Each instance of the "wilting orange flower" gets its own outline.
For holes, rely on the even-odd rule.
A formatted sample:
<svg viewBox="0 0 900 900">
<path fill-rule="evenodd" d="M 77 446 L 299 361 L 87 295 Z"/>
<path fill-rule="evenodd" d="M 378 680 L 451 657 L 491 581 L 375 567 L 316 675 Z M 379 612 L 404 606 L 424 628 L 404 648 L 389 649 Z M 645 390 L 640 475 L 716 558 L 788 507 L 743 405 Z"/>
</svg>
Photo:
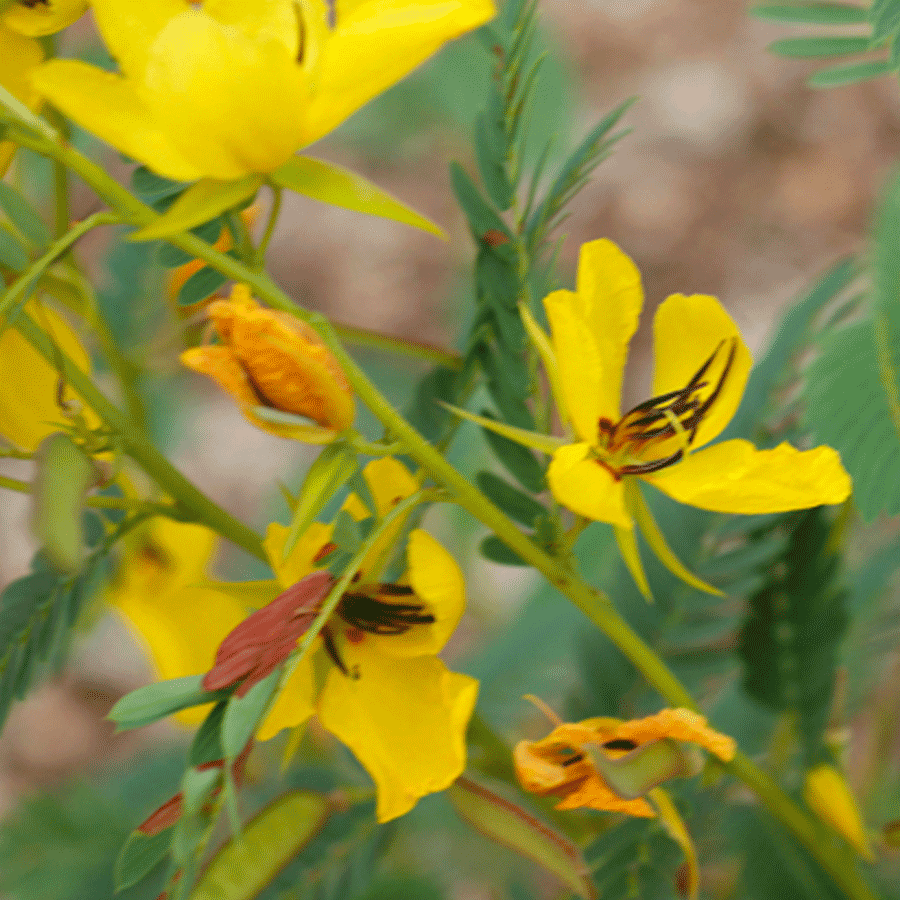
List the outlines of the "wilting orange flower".
<svg viewBox="0 0 900 900">
<path fill-rule="evenodd" d="M 236 399 L 246 417 L 255 425 L 278 436 L 324 444 L 352 425 L 355 415 L 354 397 L 342 369 L 314 329 L 289 313 L 265 309 L 253 299 L 247 286 L 239 283 L 233 288 L 230 298 L 210 304 L 208 313 L 222 344 L 193 348 L 182 353 L 181 360 L 187 367 L 212 378 Z M 276 415 L 270 420 L 257 413 L 259 406 L 310 419 L 315 425 L 278 422 Z"/>
<path fill-rule="evenodd" d="M 611 718 L 595 718 L 576 723 L 562 723 L 541 741 L 520 741 L 514 749 L 514 763 L 519 781 L 525 789 L 536 794 L 562 797 L 556 809 L 590 808 L 652 818 L 656 813 L 642 796 L 664 780 L 696 774 L 702 765 L 690 751 L 698 745 L 726 762 L 734 757 L 736 746 L 732 739 L 711 729 L 703 716 L 683 708 L 666 709 L 646 718 L 628 721 Z"/>
</svg>

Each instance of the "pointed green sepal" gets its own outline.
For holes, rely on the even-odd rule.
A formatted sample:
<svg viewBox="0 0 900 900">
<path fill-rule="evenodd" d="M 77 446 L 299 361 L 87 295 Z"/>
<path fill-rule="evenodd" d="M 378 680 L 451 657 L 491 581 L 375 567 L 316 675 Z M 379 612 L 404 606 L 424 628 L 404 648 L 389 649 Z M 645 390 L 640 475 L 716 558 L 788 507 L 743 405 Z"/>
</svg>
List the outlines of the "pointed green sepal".
<svg viewBox="0 0 900 900">
<path fill-rule="evenodd" d="M 254 416 L 265 421 L 281 426 L 294 426 L 290 432 L 279 432 L 279 436 L 292 440 L 296 440 L 311 444 L 328 444 L 335 440 L 338 433 L 334 431 L 315 424 L 308 418 L 268 407 L 262 406 L 251 407 Z"/>
<path fill-rule="evenodd" d="M 441 401 L 437 401 L 440 405 L 462 418 L 466 419 L 517 443 L 545 453 L 552 453 L 567 443 L 565 439 L 542 434 L 513 426 L 475 414 Z"/>
<path fill-rule="evenodd" d="M 614 533 L 619 550 L 623 560 L 641 593 L 648 602 L 652 603 L 653 599 L 649 584 L 640 557 L 634 528 L 626 528 L 618 526 L 613 526 Z"/>
<path fill-rule="evenodd" d="M 320 201 L 370 215 L 394 220 L 420 229 L 446 240 L 446 234 L 435 224 L 359 175 L 334 164 L 304 156 L 295 156 L 270 174 L 271 180 L 280 186 Z"/>
<path fill-rule="evenodd" d="M 675 555 L 667 543 L 637 485 L 628 479 L 625 487 L 627 507 L 648 544 L 658 559 L 671 573 L 690 586 L 715 596 L 726 596 L 722 591 L 710 585 L 689 571 Z"/>
<path fill-rule="evenodd" d="M 232 181 L 219 181 L 211 179 L 203 179 L 190 186 L 158 219 L 129 236 L 129 241 L 140 242 L 166 238 L 178 233 L 188 231 L 215 218 L 224 212 L 238 206 L 255 194 L 263 183 L 263 175 L 251 175 Z"/>
<path fill-rule="evenodd" d="M 549 336 L 541 327 L 531 312 L 525 304 L 520 303 L 518 307 L 522 322 L 531 341 L 541 358 L 558 413 L 564 427 L 568 428 L 569 424 L 567 413 L 562 391 L 556 355 Z"/>
</svg>

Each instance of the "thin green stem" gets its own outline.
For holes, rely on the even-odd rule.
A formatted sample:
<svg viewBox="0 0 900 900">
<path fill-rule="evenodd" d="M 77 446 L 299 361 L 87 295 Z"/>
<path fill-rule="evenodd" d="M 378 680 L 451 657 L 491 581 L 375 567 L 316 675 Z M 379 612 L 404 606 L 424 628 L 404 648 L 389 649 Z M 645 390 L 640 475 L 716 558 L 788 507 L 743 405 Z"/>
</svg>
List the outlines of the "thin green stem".
<svg viewBox="0 0 900 900">
<path fill-rule="evenodd" d="M 259 244 L 256 249 L 254 257 L 254 269 L 263 270 L 265 266 L 266 255 L 268 247 L 275 230 L 281 209 L 283 197 L 283 190 L 278 184 L 270 186 L 273 198 L 266 227 Z"/>
<path fill-rule="evenodd" d="M 209 498 L 187 479 L 152 445 L 146 442 L 141 432 L 128 419 L 93 383 L 89 376 L 78 367 L 71 358 L 54 345 L 33 319 L 21 311 L 13 324 L 20 333 L 51 365 L 60 366 L 65 380 L 122 441 L 123 450 L 177 502 L 179 506 L 198 520 L 261 560 L 266 559 L 259 536 Z"/>
<path fill-rule="evenodd" d="M 100 212 L 91 215 L 75 226 L 51 244 L 47 251 L 27 268 L 0 298 L 0 316 L 4 315 L 17 302 L 25 299 L 40 278 L 52 264 L 69 251 L 74 244 L 88 232 L 97 227 L 118 222 L 120 218 L 116 213 Z"/>
<path fill-rule="evenodd" d="M 459 354 L 430 344 L 392 336 L 343 324 L 332 323 L 332 327 L 341 340 L 355 346 L 371 348 L 389 353 L 394 353 L 459 370 L 462 366 L 462 358 Z"/>
<path fill-rule="evenodd" d="M 330 325 L 321 322 L 317 325 L 343 367 L 356 392 L 386 428 L 390 436 L 403 442 L 409 453 L 437 483 L 449 489 L 459 503 L 541 573 L 596 624 L 671 704 L 696 709 L 695 701 L 653 650 L 635 633 L 607 599 L 538 546 L 448 462 L 395 411 L 339 343 Z M 740 755 L 726 768 L 751 788 L 773 816 L 784 824 L 805 846 L 849 897 L 859 900 L 874 900 L 874 894 L 859 876 L 853 856 L 824 839 L 818 825 L 749 759 Z M 69 147 L 63 147 L 43 132 L 13 125 L 7 137 L 61 162 L 77 173 L 119 213 L 134 225 L 150 224 L 158 215 L 120 186 L 99 167 Z M 266 273 L 254 271 L 190 234 L 182 233 L 166 239 L 229 277 L 247 283 L 268 305 L 291 312 L 308 322 L 313 316 L 298 308 L 276 285 Z M 95 391 L 88 378 L 74 370 Z M 259 538 L 253 534 L 253 541 L 258 548 Z M 183 500 L 178 490 L 170 493 Z"/>
</svg>

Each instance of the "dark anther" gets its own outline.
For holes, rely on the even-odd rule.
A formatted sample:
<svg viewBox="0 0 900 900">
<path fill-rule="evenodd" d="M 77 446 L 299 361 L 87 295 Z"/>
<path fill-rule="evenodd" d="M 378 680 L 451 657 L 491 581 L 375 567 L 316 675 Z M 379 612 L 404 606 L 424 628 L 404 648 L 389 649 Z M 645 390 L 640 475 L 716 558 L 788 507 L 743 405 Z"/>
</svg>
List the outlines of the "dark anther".
<svg viewBox="0 0 900 900">
<path fill-rule="evenodd" d="M 338 608 L 339 615 L 349 624 L 365 632 L 382 635 L 396 635 L 404 633 L 415 625 L 432 624 L 436 620 L 432 614 L 424 612 L 425 606 L 419 603 L 403 603 L 385 602 L 368 593 L 345 593 Z M 412 590 L 406 586 L 390 585 L 379 585 L 375 587 L 379 594 L 387 596 L 413 596 Z"/>
<path fill-rule="evenodd" d="M 576 753 L 576 754 L 562 761 L 561 764 L 562 766 L 567 767 L 572 765 L 583 760 L 584 756 L 580 753 Z"/>
<path fill-rule="evenodd" d="M 618 468 L 621 475 L 638 475 L 652 473 L 663 469 L 680 461 L 683 457 L 684 451 L 680 449 L 670 456 L 659 459 L 637 464 L 625 465 Z"/>
<path fill-rule="evenodd" d="M 689 442 L 693 441 L 700 423 L 703 417 L 718 397 L 722 390 L 736 355 L 737 341 L 732 338 L 729 354 L 718 382 L 713 390 L 700 407 L 696 410 L 691 418 L 693 420 L 690 426 L 691 432 Z M 713 356 L 717 354 L 721 344 L 716 349 Z"/>
<path fill-rule="evenodd" d="M 638 746 L 635 742 L 628 739 L 613 739 L 601 745 L 605 749 L 614 750 L 629 751 L 633 750 Z"/>
<path fill-rule="evenodd" d="M 322 629 L 321 634 L 326 651 L 333 662 L 344 675 L 349 677 L 348 669 L 341 658 L 335 643 L 334 638 L 328 626 L 326 626 Z"/>
</svg>

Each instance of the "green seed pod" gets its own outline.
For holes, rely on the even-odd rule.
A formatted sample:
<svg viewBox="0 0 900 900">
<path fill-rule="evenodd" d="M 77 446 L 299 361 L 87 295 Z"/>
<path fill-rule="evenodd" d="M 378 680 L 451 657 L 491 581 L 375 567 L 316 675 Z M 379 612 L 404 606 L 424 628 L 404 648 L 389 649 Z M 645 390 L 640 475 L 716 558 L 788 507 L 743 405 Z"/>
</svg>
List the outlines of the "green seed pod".
<svg viewBox="0 0 900 900">
<path fill-rule="evenodd" d="M 33 532 L 52 564 L 63 572 L 75 572 L 80 568 L 83 556 L 84 534 L 82 511 L 86 493 L 96 480 L 96 472 L 91 458 L 66 434 L 54 433 L 43 440 L 39 446 L 36 458 L 37 469 L 33 495 Z"/>
</svg>

